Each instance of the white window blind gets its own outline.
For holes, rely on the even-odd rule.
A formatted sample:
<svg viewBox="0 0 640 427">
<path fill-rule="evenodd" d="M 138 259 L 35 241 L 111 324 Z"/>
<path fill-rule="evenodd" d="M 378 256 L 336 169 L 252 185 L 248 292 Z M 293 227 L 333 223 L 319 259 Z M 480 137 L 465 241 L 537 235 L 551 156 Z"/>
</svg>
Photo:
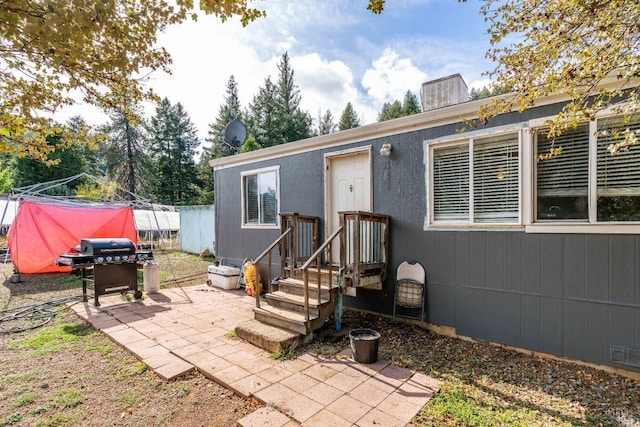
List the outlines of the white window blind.
<svg viewBox="0 0 640 427">
<path fill-rule="evenodd" d="M 467 143 L 459 145 L 433 149 L 433 208 L 435 221 L 468 221 L 469 217 L 469 147 Z"/>
<path fill-rule="evenodd" d="M 640 146 L 635 145 L 621 150 L 615 154 L 611 154 L 608 149 L 609 145 L 624 141 L 626 132 L 633 132 L 640 137 L 640 117 L 635 117 L 626 123 L 623 117 L 614 118 L 602 119 L 598 121 L 597 178 L 597 192 L 598 200 L 597 205 L 598 221 L 640 221 Z"/>
<path fill-rule="evenodd" d="M 573 130 L 568 131 L 557 137 L 549 139 L 544 131 L 540 132 L 537 137 L 536 173 L 537 185 L 537 219 L 541 220 L 572 219 L 588 220 L 588 206 L 589 156 L 589 124 L 584 124 Z"/>
<path fill-rule="evenodd" d="M 473 163 L 474 201 L 473 205 L 474 215 L 474 222 L 483 223 L 510 223 L 517 222 L 519 218 L 519 183 L 518 140 L 517 134 L 509 134 L 490 138 L 474 140 L 473 145 Z"/>
<path fill-rule="evenodd" d="M 277 187 L 278 183 L 277 171 L 272 170 L 250 174 L 243 175 L 244 209 L 243 216 L 245 224 L 258 225 L 277 225 L 278 211 L 278 191 Z"/>
<path fill-rule="evenodd" d="M 258 192 L 258 175 L 250 175 L 245 177 L 245 223 L 250 223 L 255 224 L 259 223 L 259 215 Z"/>
</svg>

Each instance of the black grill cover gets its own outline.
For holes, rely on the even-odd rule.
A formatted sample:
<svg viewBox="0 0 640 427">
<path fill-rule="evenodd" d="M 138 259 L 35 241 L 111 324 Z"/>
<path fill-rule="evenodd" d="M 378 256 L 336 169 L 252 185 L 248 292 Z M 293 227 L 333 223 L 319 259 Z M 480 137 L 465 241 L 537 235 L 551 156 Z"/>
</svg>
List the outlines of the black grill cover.
<svg viewBox="0 0 640 427">
<path fill-rule="evenodd" d="M 136 248 L 133 242 L 126 238 L 89 238 L 87 239 L 81 239 L 81 254 L 94 256 L 97 255 L 109 255 L 136 254 Z"/>
</svg>

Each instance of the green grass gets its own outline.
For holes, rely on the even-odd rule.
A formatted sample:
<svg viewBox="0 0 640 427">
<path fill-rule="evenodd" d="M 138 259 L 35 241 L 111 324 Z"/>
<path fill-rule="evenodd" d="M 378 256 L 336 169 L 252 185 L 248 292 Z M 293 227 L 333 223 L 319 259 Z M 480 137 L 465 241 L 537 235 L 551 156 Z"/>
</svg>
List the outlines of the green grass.
<svg viewBox="0 0 640 427">
<path fill-rule="evenodd" d="M 30 412 L 31 415 L 39 415 L 44 413 L 47 412 L 48 408 L 49 407 L 43 406 L 39 406 Z"/>
<path fill-rule="evenodd" d="M 58 393 L 54 402 L 57 407 L 64 408 L 73 408 L 83 403 L 86 397 L 85 398 L 84 392 L 78 389 L 71 389 L 67 390 L 63 390 Z"/>
<path fill-rule="evenodd" d="M 524 406 L 510 407 L 489 394 L 483 392 L 470 385 L 459 383 L 444 383 L 441 389 L 423 409 L 418 416 L 419 420 L 428 421 L 428 425 L 462 425 L 474 427 L 514 426 L 540 425 L 541 415 L 539 411 Z M 570 426 L 571 422 L 563 422 L 556 419 L 552 424 L 556 426 Z"/>
<path fill-rule="evenodd" d="M 0 425 L 5 426 L 11 425 L 19 422 L 23 420 L 23 415 L 20 413 L 15 413 L 4 419 Z"/>
<path fill-rule="evenodd" d="M 171 395 L 175 397 L 180 398 L 187 396 L 190 392 L 190 389 L 185 385 L 181 385 L 174 387 L 171 392 Z"/>
<path fill-rule="evenodd" d="M 32 403 L 35 402 L 36 398 L 36 394 L 32 392 L 30 392 L 22 394 L 15 399 L 14 403 L 13 403 L 15 407 L 21 407 Z"/>
<path fill-rule="evenodd" d="M 60 350 L 70 343 L 75 342 L 95 332 L 90 327 L 83 325 L 62 324 L 58 325 L 46 326 L 41 329 L 34 335 L 30 335 L 24 340 L 18 343 L 19 348 L 34 350 L 39 355 L 45 355 Z"/>
<path fill-rule="evenodd" d="M 57 413 L 50 417 L 37 423 L 35 427 L 64 427 L 73 425 L 82 420 L 85 419 L 85 415 L 82 413 L 70 413 L 67 412 L 63 413 Z"/>
<path fill-rule="evenodd" d="M 29 382 L 37 379 L 40 377 L 40 373 L 35 371 L 30 371 L 24 373 L 16 374 L 12 374 L 0 377 L 0 388 L 12 384 L 17 384 L 21 382 Z"/>
<path fill-rule="evenodd" d="M 140 375 L 147 371 L 148 368 L 146 364 L 141 362 L 128 359 L 125 359 L 122 364 L 121 368 L 114 374 L 116 379 L 119 380 L 133 376 Z"/>
<path fill-rule="evenodd" d="M 139 400 L 139 396 L 135 393 L 132 391 L 127 391 L 126 393 L 118 398 L 118 400 L 123 406 L 128 407 L 134 406 Z"/>
<path fill-rule="evenodd" d="M 275 360 L 291 360 L 296 358 L 295 347 L 293 346 L 283 346 L 280 351 L 271 354 L 271 358 Z"/>
<path fill-rule="evenodd" d="M 98 344 L 92 342 L 87 345 L 86 350 L 89 352 L 95 352 L 104 356 L 105 356 L 113 352 L 113 348 L 108 344 L 104 343 Z"/>
</svg>

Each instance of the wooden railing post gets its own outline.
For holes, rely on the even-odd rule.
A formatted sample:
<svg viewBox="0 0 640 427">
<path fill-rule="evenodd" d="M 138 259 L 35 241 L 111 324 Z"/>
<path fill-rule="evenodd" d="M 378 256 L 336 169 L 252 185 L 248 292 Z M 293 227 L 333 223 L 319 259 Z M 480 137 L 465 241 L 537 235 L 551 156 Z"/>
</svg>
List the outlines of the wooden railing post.
<svg viewBox="0 0 640 427">
<path fill-rule="evenodd" d="M 309 315 L 309 299 L 308 278 L 308 270 L 304 268 L 303 272 L 304 292 L 304 307 L 305 321 L 308 321 L 310 316 Z"/>
</svg>

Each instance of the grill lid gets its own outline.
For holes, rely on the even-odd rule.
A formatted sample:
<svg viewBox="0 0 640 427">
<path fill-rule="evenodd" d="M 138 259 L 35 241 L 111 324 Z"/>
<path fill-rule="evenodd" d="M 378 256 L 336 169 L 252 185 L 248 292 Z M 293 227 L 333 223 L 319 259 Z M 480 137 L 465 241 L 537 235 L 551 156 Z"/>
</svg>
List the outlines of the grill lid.
<svg viewBox="0 0 640 427">
<path fill-rule="evenodd" d="M 81 239 L 81 254 L 94 256 L 97 255 L 111 255 L 136 254 L 136 248 L 132 241 L 126 238 L 88 238 L 86 239 Z"/>
</svg>

